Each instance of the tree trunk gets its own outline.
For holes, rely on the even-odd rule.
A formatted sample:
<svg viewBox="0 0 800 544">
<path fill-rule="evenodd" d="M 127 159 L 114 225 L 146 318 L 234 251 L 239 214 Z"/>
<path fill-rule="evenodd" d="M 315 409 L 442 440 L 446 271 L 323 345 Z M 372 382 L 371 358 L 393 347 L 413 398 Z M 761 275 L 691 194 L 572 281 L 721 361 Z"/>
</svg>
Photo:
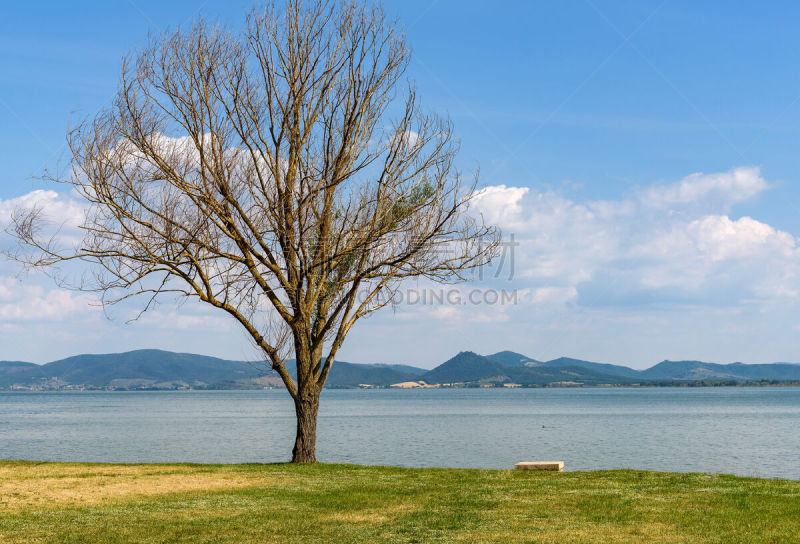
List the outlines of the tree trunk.
<svg viewBox="0 0 800 544">
<path fill-rule="evenodd" d="M 309 393 L 299 393 L 295 402 L 297 423 L 295 444 L 293 450 L 292 463 L 316 463 L 316 436 L 317 418 L 319 406 L 319 394 Z"/>
</svg>

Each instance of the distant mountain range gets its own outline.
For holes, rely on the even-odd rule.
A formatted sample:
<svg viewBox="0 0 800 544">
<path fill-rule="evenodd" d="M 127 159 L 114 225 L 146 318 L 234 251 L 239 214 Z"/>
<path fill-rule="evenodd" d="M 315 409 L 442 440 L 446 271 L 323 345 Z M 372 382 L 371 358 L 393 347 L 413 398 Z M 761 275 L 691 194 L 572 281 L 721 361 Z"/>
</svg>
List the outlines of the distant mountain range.
<svg viewBox="0 0 800 544">
<path fill-rule="evenodd" d="M 752 382 L 785 382 L 800 381 L 800 365 L 792 363 L 754 364 L 718 364 L 695 361 L 664 361 L 646 370 L 636 370 L 626 366 L 598 363 L 568 358 L 562 358 L 542 362 L 512 351 L 503 351 L 486 357 L 472 352 L 462 352 L 431 370 L 405 365 L 335 363 L 326 385 L 330 387 L 384 387 L 405 382 L 408 387 L 417 384 L 460 386 L 559 386 L 713 384 L 732 384 Z M 101 355 L 80 355 L 42 365 L 17 361 L 0 361 L 0 389 L 68 390 L 73 389 L 249 389 L 282 386 L 280 378 L 262 362 L 234 361 L 205 356 L 156 350 L 140 350 L 125 353 Z M 289 372 L 295 374 L 294 361 L 288 361 Z"/>
<path fill-rule="evenodd" d="M 419 379 L 428 383 L 476 383 L 482 385 L 512 383 L 523 385 L 577 384 L 586 385 L 615 384 L 629 384 L 638 381 L 626 375 L 633 369 L 620 367 L 625 370 L 615 374 L 607 371 L 604 367 L 614 368 L 613 366 L 568 359 L 559 359 L 548 362 L 539 362 L 526 357 L 508 352 L 487 356 L 483 356 L 470 352 L 462 352 L 451 359 L 419 377 Z M 513 366 L 506 365 L 499 361 L 511 361 Z"/>
<path fill-rule="evenodd" d="M 80 355 L 42 365 L 16 361 L 0 361 L 0 389 L 123 389 L 250 389 L 268 387 L 283 387 L 280 378 L 263 362 L 235 361 L 206 356 L 157 350 L 138 350 L 119 354 Z M 337 361 L 327 383 L 328 387 L 343 387 L 364 385 L 387 386 L 394 383 L 417 379 L 428 370 L 406 365 L 357 364 Z M 296 376 L 294 361 L 290 360 L 286 363 L 291 375 Z"/>
<path fill-rule="evenodd" d="M 0 362 L 0 387 L 41 385 L 46 384 L 50 387 L 61 388 L 69 385 L 96 388 L 141 388 L 172 389 L 184 387 L 201 387 L 213 384 L 219 387 L 234 386 L 238 383 L 265 375 L 264 369 L 250 363 L 239 361 L 228 361 L 212 357 L 156 350 L 138 350 L 126 353 L 99 355 L 79 355 L 41 365 L 19 362 Z"/>
</svg>

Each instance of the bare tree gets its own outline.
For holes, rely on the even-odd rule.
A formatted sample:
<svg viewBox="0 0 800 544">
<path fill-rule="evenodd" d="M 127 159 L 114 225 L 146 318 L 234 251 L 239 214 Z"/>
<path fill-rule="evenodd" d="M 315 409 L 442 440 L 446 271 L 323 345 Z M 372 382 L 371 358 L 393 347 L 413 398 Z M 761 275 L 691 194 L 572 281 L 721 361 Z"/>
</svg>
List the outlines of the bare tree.
<svg viewBox="0 0 800 544">
<path fill-rule="evenodd" d="M 108 305 L 139 294 L 146 297 L 145 311 L 157 296 L 169 293 L 195 298 L 230 314 L 244 329 L 282 379 L 296 406 L 297 428 L 293 462 L 314 462 L 319 395 L 346 335 L 358 319 L 391 303 L 392 296 L 405 278 L 424 277 L 439 281 L 466 280 L 466 270 L 486 264 L 496 251 L 498 233 L 466 212 L 476 184 L 462 184 L 452 164 L 456 150 L 449 122 L 421 112 L 414 88 L 402 78 L 410 58 L 403 34 L 377 7 L 331 0 L 289 0 L 283 8 L 272 6 L 251 12 L 241 34 L 199 21 L 189 30 L 160 35 L 124 62 L 118 92 L 112 104 L 67 134 L 72 163 L 68 174 L 51 178 L 70 185 L 88 203 L 81 244 L 65 249 L 58 239 L 43 236 L 41 209 L 16 211 L 13 232 L 29 251 L 17 256 L 35 267 L 51 267 L 74 259 L 92 263 L 92 279 L 75 287 L 100 291 Z M 296 381 L 284 363 L 292 349 L 296 360 Z"/>
</svg>

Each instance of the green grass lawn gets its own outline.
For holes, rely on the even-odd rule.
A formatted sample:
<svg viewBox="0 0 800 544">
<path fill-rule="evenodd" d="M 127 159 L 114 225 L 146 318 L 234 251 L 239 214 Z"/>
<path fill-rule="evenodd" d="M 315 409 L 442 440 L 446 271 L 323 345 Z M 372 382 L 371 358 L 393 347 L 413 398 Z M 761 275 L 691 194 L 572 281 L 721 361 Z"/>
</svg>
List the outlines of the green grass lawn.
<svg viewBox="0 0 800 544">
<path fill-rule="evenodd" d="M 506 470 L 410 469 L 340 465 L 137 465 L 0 462 L 0 543 L 59 542 L 90 543 L 151 542 L 224 543 L 317 543 L 542 542 L 777 543 L 800 542 L 800 482 L 743 478 L 724 475 L 685 474 L 627 471 L 540 473 Z"/>
</svg>

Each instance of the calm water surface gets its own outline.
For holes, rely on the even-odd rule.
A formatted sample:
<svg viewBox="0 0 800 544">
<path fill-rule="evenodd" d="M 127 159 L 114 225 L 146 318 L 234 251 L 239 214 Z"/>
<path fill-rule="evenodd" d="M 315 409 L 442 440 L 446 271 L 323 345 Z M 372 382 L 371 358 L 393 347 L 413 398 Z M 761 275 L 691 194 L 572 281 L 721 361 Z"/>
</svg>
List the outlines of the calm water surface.
<svg viewBox="0 0 800 544">
<path fill-rule="evenodd" d="M 565 460 L 567 470 L 626 468 L 715 472 L 800 479 L 800 388 L 714 388 L 692 389 L 665 388 L 661 389 L 538 389 L 382 390 L 325 390 L 319 421 L 318 457 L 323 461 L 389 465 L 506 468 L 521 460 Z M 129 462 L 275 462 L 288 460 L 294 436 L 294 407 L 284 391 L 22 393 L 0 393 L 0 459 Z"/>
</svg>

